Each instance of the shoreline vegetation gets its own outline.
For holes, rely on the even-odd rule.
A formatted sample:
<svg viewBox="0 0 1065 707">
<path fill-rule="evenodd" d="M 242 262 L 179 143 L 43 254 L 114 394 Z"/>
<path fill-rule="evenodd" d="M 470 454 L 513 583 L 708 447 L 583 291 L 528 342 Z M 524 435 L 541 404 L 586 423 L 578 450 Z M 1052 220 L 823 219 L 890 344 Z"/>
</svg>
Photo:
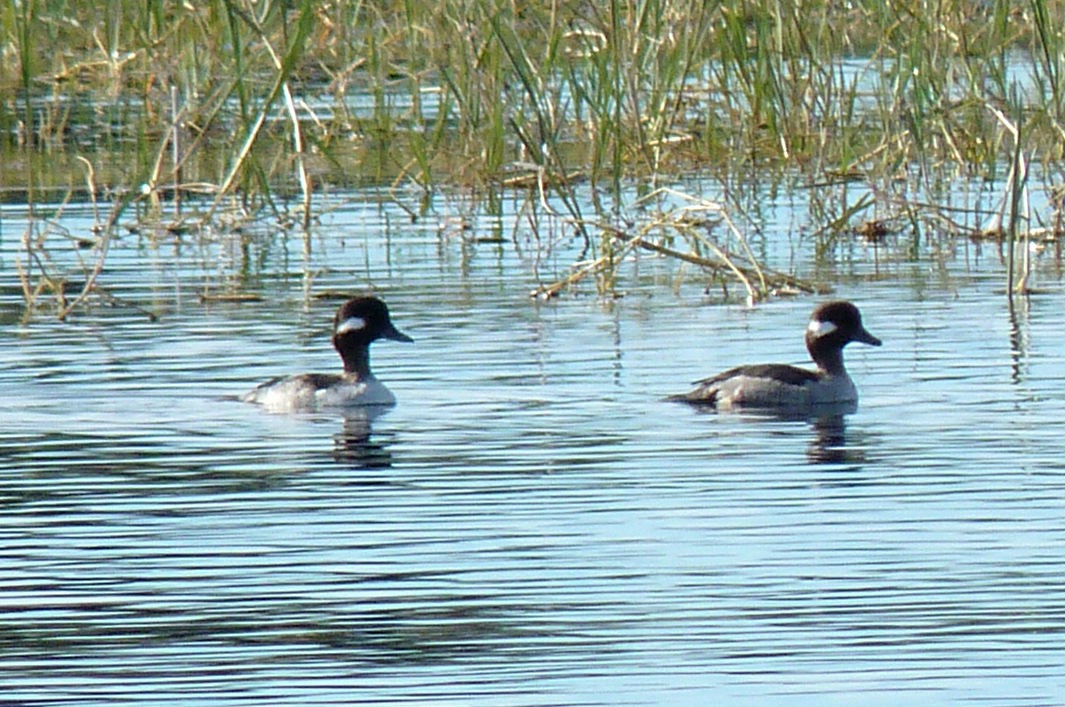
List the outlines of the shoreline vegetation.
<svg viewBox="0 0 1065 707">
<path fill-rule="evenodd" d="M 714 175 L 724 186 L 749 174 L 788 175 L 805 187 L 865 190 L 858 200 L 841 197 L 807 226 L 831 249 L 841 237 L 875 241 L 905 231 L 915 244 L 933 234 L 998 241 L 1009 259 L 1009 295 L 1028 291 L 1030 240 L 1060 244 L 1065 178 L 1065 0 L 954 2 L 811 1 L 686 2 L 669 0 L 527 3 L 514 0 L 446 0 L 440 3 L 339 0 L 219 0 L 206 2 L 19 0 L 0 8 L 0 153 L 5 161 L 0 200 L 28 204 L 31 217 L 17 264 L 28 307 L 51 296 L 61 318 L 95 294 L 113 232 L 120 228 L 182 234 L 238 232 L 246 222 L 267 220 L 309 242 L 322 193 L 372 185 L 392 194 L 414 220 L 423 216 L 434 192 L 456 191 L 490 204 L 509 192 L 523 195 L 521 228 L 555 230 L 580 245 L 581 256 L 566 276 L 537 288 L 536 295 L 550 298 L 587 279 L 604 297 L 613 294 L 617 267 L 637 250 L 695 265 L 714 283 L 738 285 L 751 303 L 780 292 L 819 292 L 829 286 L 765 269 L 746 242 L 756 228 L 735 196 L 712 202 L 683 192 L 677 183 L 694 174 Z M 91 202 L 97 226 L 75 239 L 83 286 L 68 297 L 67 274 L 48 263 L 47 249 L 61 247 L 47 220 L 69 202 Z M 963 178 L 1002 185 L 996 211 L 944 200 L 943 187 Z M 1030 192 L 1045 193 L 1041 212 L 1032 210 Z"/>
</svg>

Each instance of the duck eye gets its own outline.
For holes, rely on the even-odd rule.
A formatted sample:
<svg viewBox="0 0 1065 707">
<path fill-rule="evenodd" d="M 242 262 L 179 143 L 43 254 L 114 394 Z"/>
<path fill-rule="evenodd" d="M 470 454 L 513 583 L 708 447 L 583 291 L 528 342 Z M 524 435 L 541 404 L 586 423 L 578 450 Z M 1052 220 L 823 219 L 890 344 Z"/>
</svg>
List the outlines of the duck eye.
<svg viewBox="0 0 1065 707">
<path fill-rule="evenodd" d="M 366 321 L 360 317 L 349 317 L 338 324 L 336 328 L 336 334 L 343 334 L 358 331 L 364 329 L 366 326 Z"/>
</svg>

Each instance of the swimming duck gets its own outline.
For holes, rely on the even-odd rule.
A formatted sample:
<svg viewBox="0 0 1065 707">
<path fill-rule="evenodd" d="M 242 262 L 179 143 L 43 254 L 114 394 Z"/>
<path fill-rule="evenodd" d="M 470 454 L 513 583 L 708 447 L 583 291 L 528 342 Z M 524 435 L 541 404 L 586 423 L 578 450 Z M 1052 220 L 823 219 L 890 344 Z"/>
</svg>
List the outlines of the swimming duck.
<svg viewBox="0 0 1065 707">
<path fill-rule="evenodd" d="M 806 346 L 817 370 L 810 370 L 783 364 L 760 364 L 739 366 L 695 383 L 695 387 L 687 393 L 670 396 L 670 400 L 708 406 L 723 410 L 738 408 L 753 408 L 790 411 L 857 403 L 858 392 L 844 365 L 843 350 L 848 343 L 857 342 L 879 347 L 882 342 L 864 328 L 859 308 L 847 301 L 834 301 L 820 305 L 813 311 L 805 333 Z"/>
<path fill-rule="evenodd" d="M 263 383 L 241 396 L 242 401 L 258 404 L 273 412 L 301 411 L 362 406 L 392 406 L 396 401 L 390 390 L 373 375 L 370 366 L 369 347 L 371 343 L 381 338 L 404 342 L 414 342 L 412 338 L 396 329 L 391 321 L 387 305 L 377 297 L 359 296 L 350 299 L 340 306 L 334 318 L 332 342 L 343 361 L 344 372 L 340 374 L 305 373 L 275 378 Z"/>
</svg>

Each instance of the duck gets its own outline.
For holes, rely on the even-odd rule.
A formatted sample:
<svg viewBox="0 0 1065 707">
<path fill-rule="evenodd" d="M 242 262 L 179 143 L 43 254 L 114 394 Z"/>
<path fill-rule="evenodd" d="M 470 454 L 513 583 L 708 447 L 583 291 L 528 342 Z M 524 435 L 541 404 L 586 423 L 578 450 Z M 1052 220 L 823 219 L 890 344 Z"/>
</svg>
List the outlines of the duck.
<svg viewBox="0 0 1065 707">
<path fill-rule="evenodd" d="M 304 373 L 279 377 L 266 381 L 241 396 L 240 401 L 259 405 L 272 412 L 293 412 L 369 406 L 394 406 L 397 400 L 392 392 L 373 375 L 370 365 L 369 345 L 379 339 L 411 343 L 414 339 L 394 327 L 386 304 L 381 299 L 371 296 L 356 296 L 344 302 L 334 316 L 331 341 L 343 361 L 343 373 Z"/>
<path fill-rule="evenodd" d="M 757 409 L 792 412 L 830 407 L 857 408 L 858 391 L 844 365 L 843 350 L 849 343 L 855 342 L 881 347 L 882 341 L 865 329 L 858 306 L 848 301 L 841 300 L 822 303 L 814 309 L 805 332 L 805 344 L 817 369 L 813 370 L 785 364 L 759 364 L 738 366 L 696 382 L 689 392 L 669 396 L 669 400 L 722 410 Z"/>
</svg>

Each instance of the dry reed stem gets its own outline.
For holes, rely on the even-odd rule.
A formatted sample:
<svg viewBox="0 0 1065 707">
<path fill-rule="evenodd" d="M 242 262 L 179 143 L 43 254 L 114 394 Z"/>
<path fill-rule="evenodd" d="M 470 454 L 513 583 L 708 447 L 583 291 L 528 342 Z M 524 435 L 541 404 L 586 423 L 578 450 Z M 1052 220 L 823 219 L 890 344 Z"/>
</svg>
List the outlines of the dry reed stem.
<svg viewBox="0 0 1065 707">
<path fill-rule="evenodd" d="M 95 171 L 91 162 L 84 158 L 79 156 L 86 169 L 85 179 L 93 210 L 95 224 L 94 229 L 98 234 L 99 238 L 96 244 L 97 257 L 94 266 L 87 276 L 80 292 L 72 301 L 66 302 L 64 297 L 60 297 L 60 305 L 57 312 L 57 319 L 64 320 L 74 308 L 85 302 L 95 288 L 98 277 L 102 273 L 110 245 L 111 236 L 117 218 L 118 212 L 113 208 L 106 223 L 100 226 L 99 214 L 97 209 Z"/>
<path fill-rule="evenodd" d="M 608 253 L 586 262 L 575 264 L 575 270 L 562 279 L 535 289 L 532 294 L 544 298 L 555 298 L 562 290 L 575 284 L 592 274 L 613 276 L 613 271 L 637 248 L 676 260 L 698 266 L 712 273 L 728 272 L 743 285 L 747 293 L 747 301 L 752 304 L 778 292 L 826 293 L 828 288 L 792 275 L 769 270 L 756 261 L 742 233 L 722 206 L 713 202 L 698 199 L 674 190 L 662 188 L 640 200 L 644 202 L 667 195 L 687 200 L 687 204 L 662 214 L 644 224 L 635 232 L 604 223 L 591 224 L 618 244 Z M 739 256 L 730 253 L 707 235 L 706 227 L 709 222 L 705 214 L 715 215 L 717 222 L 727 224 L 731 236 L 741 244 Z M 650 234 L 674 232 L 692 245 L 699 244 L 711 250 L 714 257 L 681 251 L 651 239 Z"/>
</svg>

